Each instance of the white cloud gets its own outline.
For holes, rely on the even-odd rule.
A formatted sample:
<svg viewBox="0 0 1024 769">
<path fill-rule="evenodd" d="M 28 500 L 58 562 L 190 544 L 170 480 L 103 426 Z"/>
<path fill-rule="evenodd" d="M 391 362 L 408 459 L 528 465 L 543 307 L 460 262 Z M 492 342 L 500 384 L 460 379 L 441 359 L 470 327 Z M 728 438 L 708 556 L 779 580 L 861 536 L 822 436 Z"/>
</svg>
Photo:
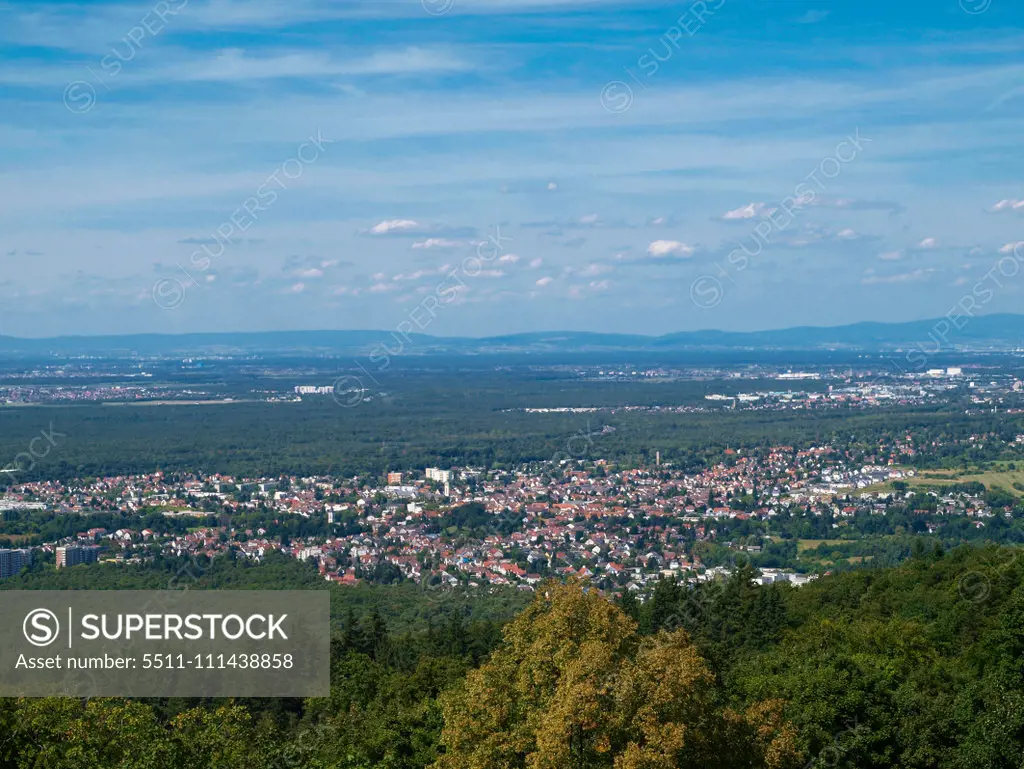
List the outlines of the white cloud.
<svg viewBox="0 0 1024 769">
<path fill-rule="evenodd" d="M 309 268 L 300 270 L 295 273 L 296 277 L 307 279 L 323 277 L 324 271 L 318 268 Z"/>
<path fill-rule="evenodd" d="M 934 271 L 930 269 L 919 269 L 911 272 L 895 274 L 886 276 L 870 275 L 861 281 L 863 285 L 886 284 L 891 284 L 920 281 L 925 279 Z"/>
<path fill-rule="evenodd" d="M 530 261 L 529 267 L 533 269 L 539 268 L 543 263 L 543 259 L 538 257 Z"/>
<path fill-rule="evenodd" d="M 392 279 L 393 281 L 408 280 L 417 280 L 427 275 L 432 274 L 430 271 L 424 270 L 419 270 L 412 273 L 406 274 L 396 274 Z"/>
<path fill-rule="evenodd" d="M 546 276 L 537 280 L 535 284 L 540 287 L 546 286 L 552 282 L 553 278 Z"/>
<path fill-rule="evenodd" d="M 457 241 L 443 238 L 429 238 L 425 240 L 413 243 L 412 248 L 417 249 L 431 250 L 436 249 L 451 249 L 456 248 L 461 244 Z M 412 223 L 414 227 L 417 224 Z"/>
<path fill-rule="evenodd" d="M 671 216 L 660 216 L 648 218 L 645 224 L 649 227 L 663 227 L 672 226 L 678 224 L 678 220 L 675 216 L 669 215 Z"/>
<path fill-rule="evenodd" d="M 369 232 L 376 235 L 387 234 L 398 232 L 404 232 L 416 230 L 420 227 L 419 223 L 413 220 L 403 219 L 395 219 L 393 220 L 385 220 L 370 228 Z"/>
<path fill-rule="evenodd" d="M 294 293 L 296 294 L 304 292 L 306 287 L 304 283 L 300 282 L 294 284 L 288 289 L 290 293 Z"/>
<path fill-rule="evenodd" d="M 992 212 L 1015 211 L 1024 210 L 1024 200 L 1012 199 L 1003 199 L 996 203 L 990 210 Z"/>
<path fill-rule="evenodd" d="M 288 52 L 267 56 L 249 56 L 244 49 L 232 48 L 217 51 L 212 58 L 206 61 L 191 59 L 171 64 L 153 71 L 148 77 L 155 80 L 222 81 L 256 80 L 289 77 L 321 78 L 338 76 L 411 74 L 434 71 L 457 71 L 469 69 L 470 65 L 445 51 L 432 51 L 415 47 L 394 51 L 388 50 L 376 51 L 366 58 L 340 62 L 327 55 L 302 52 Z M 146 79 L 146 74 L 140 72 L 138 79 Z"/>
<path fill-rule="evenodd" d="M 558 184 L 555 182 L 549 182 L 547 186 L 547 190 L 552 191 L 554 191 L 558 189 Z"/>
<path fill-rule="evenodd" d="M 520 258 L 517 254 L 504 254 L 499 258 L 499 262 L 506 263 L 514 264 L 518 262 Z"/>
<path fill-rule="evenodd" d="M 1014 254 L 1018 253 L 1024 249 L 1024 241 L 1019 241 L 1014 243 L 1008 243 L 999 248 L 999 253 L 1004 254 Z"/>
<path fill-rule="evenodd" d="M 828 16 L 830 12 L 827 10 L 821 10 L 811 9 L 795 20 L 799 24 L 815 24 L 824 21 Z"/>
<path fill-rule="evenodd" d="M 735 220 L 747 220 L 757 218 L 764 218 L 774 213 L 777 209 L 769 206 L 763 202 L 753 202 L 747 205 L 727 212 L 721 216 L 721 219 L 726 221 Z"/>
<path fill-rule="evenodd" d="M 392 219 L 382 221 L 367 230 L 361 232 L 361 234 L 375 236 L 414 236 L 423 238 L 420 242 L 420 248 L 439 247 L 443 244 L 454 245 L 462 245 L 457 239 L 471 237 L 476 231 L 470 227 L 449 226 L 436 224 L 426 224 L 410 219 Z"/>
<path fill-rule="evenodd" d="M 341 74 L 365 75 L 394 74 L 413 74 L 431 71 L 460 71 L 470 69 L 471 65 L 455 56 L 450 51 L 427 49 L 414 46 L 402 50 L 378 51 L 364 59 L 340 64 Z"/>
<path fill-rule="evenodd" d="M 897 250 L 893 251 L 883 252 L 878 254 L 878 259 L 886 261 L 894 261 L 901 260 L 904 256 L 904 252 L 901 250 Z"/>
<path fill-rule="evenodd" d="M 361 58 L 340 60 L 326 53 L 275 49 L 268 53 L 253 54 L 241 48 L 233 47 L 199 53 L 181 48 L 166 48 L 158 66 L 127 68 L 118 76 L 118 81 L 135 85 L 176 82 L 227 83 L 249 81 L 266 81 L 285 78 L 319 78 L 333 80 L 352 77 L 407 75 L 435 72 L 456 72 L 472 69 L 473 65 L 442 49 L 427 49 L 416 46 L 397 50 L 381 49 Z M 65 76 L 58 67 L 39 66 L 0 71 L 0 80 L 8 83 L 26 85 L 43 85 L 58 81 Z"/>
<path fill-rule="evenodd" d="M 548 185 L 542 179 L 564 179 L 571 186 L 543 200 L 553 204 L 566 193 L 580 191 L 580 197 L 542 213 L 563 218 L 580 215 L 581 211 L 605 211 L 605 217 L 625 217 L 642 224 L 644 216 L 688 209 L 691 200 L 703 209 L 685 211 L 695 229 L 665 229 L 641 234 L 633 246 L 645 258 L 643 240 L 686 236 L 700 255 L 704 244 L 722 225 L 709 222 L 707 218 L 722 214 L 723 206 L 743 199 L 771 201 L 770 194 L 756 190 L 777 190 L 779 195 L 792 187 L 791 173 L 803 169 L 809 146 L 834 147 L 848 121 L 847 104 L 860 115 L 865 106 L 901 104 L 921 122 L 903 127 L 887 139 L 897 142 L 868 144 L 868 166 L 856 162 L 857 176 L 842 179 L 843 194 L 864 195 L 883 188 L 909 200 L 927 197 L 929 211 L 955 211 L 944 184 L 936 183 L 921 191 L 918 176 L 908 177 L 896 160 L 907 155 L 910 145 L 924 138 L 920 157 L 950 157 L 953 150 L 989 152 L 972 146 L 978 137 L 944 128 L 955 124 L 949 92 L 980 100 L 987 86 L 980 76 L 990 74 L 998 82 L 1012 74 L 1002 68 L 959 66 L 952 70 L 909 72 L 897 62 L 882 74 L 869 73 L 853 82 L 824 70 L 794 72 L 796 87 L 780 78 L 729 78 L 711 84 L 684 78 L 664 85 L 666 98 L 648 106 L 641 98 L 627 114 L 609 118 L 599 109 L 585 109 L 574 100 L 585 97 L 585 104 L 593 108 L 594 96 L 588 86 L 579 97 L 572 82 L 565 82 L 565 92 L 553 93 L 525 82 L 512 89 L 502 67 L 513 66 L 514 78 L 528 74 L 516 65 L 517 55 L 496 56 L 486 77 L 472 79 L 471 87 L 449 89 L 450 82 L 439 82 L 424 93 L 402 81 L 359 83 L 367 89 L 366 100 L 346 99 L 339 93 L 322 91 L 323 82 L 293 89 L 281 82 L 281 91 L 233 89 L 222 98 L 204 89 L 152 89 L 153 104 L 133 102 L 133 89 L 123 87 L 111 102 L 101 92 L 95 115 L 72 122 L 55 121 L 54 130 L 40 135 L 45 149 L 38 156 L 54 166 L 82 169 L 73 173 L 57 169 L 46 181 L 17 171 L 10 181 L 0 182 L 8 193 L 20 188 L 21 194 L 10 196 L 15 213 L 10 219 L 20 229 L 36 226 L 41 236 L 45 232 L 32 218 L 19 215 L 37 191 L 52 191 L 54 207 L 64 205 L 69 186 L 102 197 L 105 188 L 114 188 L 116 195 L 133 196 L 141 181 L 137 172 L 123 184 L 117 170 L 133 166 L 136 131 L 152 133 L 147 142 L 150 152 L 154 142 L 173 145 L 161 151 L 161 163 L 178 165 L 177 174 L 161 175 L 159 166 L 152 175 L 174 200 L 158 197 L 163 190 L 155 190 L 151 196 L 153 210 L 180 208 L 214 223 L 243 201 L 279 162 L 293 153 L 296 145 L 315 124 L 336 129 L 350 136 L 368 136 L 384 143 L 388 151 L 379 153 L 377 144 L 335 145 L 336 153 L 327 155 L 327 165 L 308 170 L 301 181 L 311 187 L 286 193 L 291 197 L 259 222 L 259 237 L 268 239 L 267 254 L 254 254 L 265 274 L 281 276 L 279 259 L 285 244 L 302 243 L 307 252 L 358 254 L 364 265 L 385 264 L 386 252 L 380 242 L 386 233 L 351 244 L 337 238 L 371 226 L 373 214 L 416 218 L 428 224 L 435 217 L 466 217 L 484 223 L 486 202 L 477 198 L 480 190 L 493 190 L 496 178 L 507 178 L 539 194 Z M 554 276 L 560 275 L 560 263 L 569 258 L 584 269 L 590 258 L 610 261 L 615 248 L 632 241 L 636 234 L 594 239 L 581 254 L 565 254 L 543 239 L 515 246 L 527 255 L 522 261 L 536 267 L 527 275 L 531 276 L 541 269 Z M 555 144 L 540 151 L 521 151 L 518 145 L 494 154 L 494 143 L 476 132 L 505 130 L 529 118 L 528 132 L 554 125 L 560 139 L 569 137 L 565 146 Z M 286 34 L 259 36 L 272 50 L 256 47 L 255 36 L 245 38 L 246 58 L 276 56 L 281 46 L 299 45 L 319 31 L 294 20 L 281 0 L 246 0 L 253 3 L 279 2 Z M 781 128 L 752 135 L 740 130 L 727 136 L 703 130 L 709 123 L 726 122 L 732 114 L 749 114 L 752 121 Z M 115 248 L 108 237 L 79 229 L 80 255 L 150 253 L 142 248 Z M 395 132 L 459 133 L 459 141 L 387 143 L 387 137 Z M 500 217 L 514 221 L 539 214 L 531 207 L 542 201 L 525 197 L 506 204 L 513 207 Z M 73 165 L 62 152 L 65 146 L 74 148 L 83 159 L 91 156 L 97 166 L 110 166 L 110 173 L 88 173 L 92 169 Z M 425 232 L 394 231 L 401 237 L 399 252 L 426 238 L 442 239 L 430 228 Z M 356 311 L 330 320 L 337 324 L 394 323 L 386 317 L 377 320 Z M 141 52 L 133 66 L 141 69 L 170 63 L 161 59 L 167 50 Z M 608 198 L 593 193 L 614 187 L 624 192 L 622 208 L 606 209 Z M 132 200 L 125 210 L 135 221 L 154 220 L 140 200 Z M 88 222 L 90 201 L 84 196 L 78 210 L 69 211 L 65 221 Z M 863 253 L 881 270 L 901 271 L 902 263 L 889 268 L 885 261 L 872 257 L 880 246 L 866 248 Z M 988 134 L 989 146 L 995 135 L 1000 143 L 1020 134 L 1001 122 L 994 127 L 1007 133 Z M 974 206 L 978 214 L 996 194 L 1011 194 L 1018 189 L 1011 187 L 984 195 Z M 825 220 L 857 225 L 866 231 L 873 231 L 852 213 Z M 421 265 L 390 262 L 387 272 L 411 272 Z M 970 231 L 955 237 L 943 230 L 943 244 L 951 237 L 980 241 L 984 234 Z M 811 284 L 820 279 L 826 287 L 843 276 L 824 273 L 807 279 Z M 235 45 L 231 36 L 205 36 L 216 46 Z M 673 131 L 644 131 L 645 126 L 673 121 Z M 784 117 L 778 111 L 779 97 L 789 95 L 796 104 L 791 114 L 787 97 Z M 229 194 L 210 189 L 224 176 L 232 184 Z M 331 284 L 341 281 L 307 279 L 308 293 L 315 293 L 324 282 Z M 907 247 L 908 258 L 914 254 L 912 237 L 905 242 L 895 241 L 888 248 Z M 647 281 L 634 290 L 639 293 L 660 288 L 657 281 Z M 100 135 L 92 132 L 93 118 L 101 118 L 106 128 Z M 195 324 L 230 323 L 222 318 L 195 318 Z M 130 19 L 127 26 L 111 25 L 108 36 L 128 29 L 138 19 Z M 178 211 L 168 211 L 163 221 L 187 221 Z M 548 253 L 545 264 L 531 262 L 530 252 Z M 370 53 L 365 53 L 335 54 L 341 59 L 365 59 Z M 455 15 L 444 21 L 461 21 L 462 0 L 456 0 Z M 264 317 L 265 323 L 293 323 L 291 316 L 279 318 Z M 99 189 L 90 192 L 79 182 L 94 178 Z M 498 314 L 491 320 L 489 330 L 497 330 L 505 318 Z M 683 169 L 707 169 L 707 180 L 703 174 L 681 175 Z M 374 281 L 356 282 L 361 269 L 352 271 L 353 285 L 368 285 Z M 354 39 L 352 51 L 375 41 Z M 201 225 L 189 225 L 190 234 L 206 234 Z M 159 253 L 158 258 L 170 264 L 176 254 Z M 41 247 L 59 254 L 59 244 L 45 243 Z M 290 274 L 278 291 L 302 277 Z M 915 304 L 906 308 L 907 313 L 927 314 Z M 858 304 L 847 316 L 871 311 Z M 439 260 L 453 258 L 447 253 L 428 251 Z M 197 146 L 181 152 L 184 137 Z M 6 103 L 13 116 L 19 114 L 17 103 Z M 424 19 L 424 24 L 440 30 L 437 20 Z M 161 232 L 146 236 L 159 245 Z M 305 244 L 306 229 L 318 231 Z M 59 256 L 46 266 L 59 270 Z M 32 112 L 16 124 L 29 125 Z M 206 136 L 212 143 L 206 155 L 206 141 L 195 141 Z M 416 114 L 416 120 L 402 120 L 402 114 Z M 514 269 L 496 261 L 491 263 L 514 273 Z M 94 135 L 104 141 L 85 146 Z M 854 296 L 842 296 L 841 302 L 855 302 Z M 416 1 L 410 11 L 423 15 Z M 671 331 L 675 318 L 662 322 Z M 1009 230 L 999 240 L 1019 235 Z M 586 165 L 598 156 L 602 162 L 594 166 Z M 1019 81 L 1021 70 L 1015 66 L 1013 76 Z M 736 195 L 737 184 L 750 185 Z M 808 209 L 809 218 L 824 209 Z M 759 220 L 753 217 L 746 226 L 751 229 Z M 210 130 L 224 119 L 223 130 Z M 812 313 L 810 307 L 800 304 L 801 312 Z M 15 147 L 25 140 L 15 133 Z M 295 222 L 291 221 L 293 211 L 302 212 Z M 58 94 L 55 109 L 63 114 Z M 209 61 L 214 54 L 201 55 L 197 58 Z M 648 139 L 642 142 L 635 141 L 640 132 Z M 691 264 L 699 257 L 693 256 L 681 264 Z M 555 309 L 541 318 L 557 317 Z M 501 109 L 502 100 L 509 100 L 508 109 Z M 747 174 L 741 177 L 737 168 L 745 167 Z M 540 141 L 525 145 L 537 150 Z M 461 34 L 441 37 L 455 41 Z M 506 285 L 498 281 L 481 281 L 493 285 Z M 852 265 L 842 264 L 837 269 L 853 269 Z M 823 317 L 833 308 L 822 306 Z M 62 175 L 64 184 L 51 183 Z M 852 248 L 855 244 L 841 243 L 839 247 Z M 302 264 L 302 268 L 314 268 L 317 264 Z M 127 224 L 122 229 L 131 230 L 137 225 Z M 918 257 L 938 252 L 917 252 Z M 331 279 L 341 270 L 326 273 Z M 745 225 L 733 223 L 741 233 Z M 324 30 L 329 39 L 336 31 Z M 783 120 L 785 128 L 770 119 Z M 408 113 L 402 102 L 411 102 Z M 505 162 L 514 156 L 520 163 Z M 124 74 L 127 78 L 133 70 L 126 68 Z M 428 250 L 416 254 L 427 258 Z M 212 0 L 215 5 L 229 0 Z M 617 119 L 621 125 L 605 122 Z M 797 309 L 790 314 L 797 321 Z M 443 89 L 445 98 L 437 99 Z M 818 119 L 806 119 L 809 113 Z M 177 20 L 186 21 L 185 13 Z"/>
<path fill-rule="evenodd" d="M 687 258 L 693 255 L 694 251 L 693 247 L 680 241 L 670 240 L 658 240 L 650 243 L 647 250 L 648 254 L 653 257 L 658 258 L 669 256 L 676 256 Z"/>
<path fill-rule="evenodd" d="M 935 238 L 931 237 L 926 237 L 916 244 L 916 248 L 924 250 L 930 250 L 935 248 L 938 246 L 938 242 Z"/>
</svg>

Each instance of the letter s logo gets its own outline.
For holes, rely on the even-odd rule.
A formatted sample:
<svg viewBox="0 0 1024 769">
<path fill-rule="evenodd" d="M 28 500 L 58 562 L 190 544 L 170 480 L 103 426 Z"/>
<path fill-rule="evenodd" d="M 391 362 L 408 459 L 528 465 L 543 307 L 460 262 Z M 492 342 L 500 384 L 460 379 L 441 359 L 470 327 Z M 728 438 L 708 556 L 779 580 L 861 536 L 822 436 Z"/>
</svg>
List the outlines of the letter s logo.
<svg viewBox="0 0 1024 769">
<path fill-rule="evenodd" d="M 26 616 L 23 625 L 23 631 L 26 638 L 33 646 L 42 647 L 50 645 L 58 638 L 60 631 L 60 624 L 56 615 L 48 609 L 34 609 Z"/>
</svg>

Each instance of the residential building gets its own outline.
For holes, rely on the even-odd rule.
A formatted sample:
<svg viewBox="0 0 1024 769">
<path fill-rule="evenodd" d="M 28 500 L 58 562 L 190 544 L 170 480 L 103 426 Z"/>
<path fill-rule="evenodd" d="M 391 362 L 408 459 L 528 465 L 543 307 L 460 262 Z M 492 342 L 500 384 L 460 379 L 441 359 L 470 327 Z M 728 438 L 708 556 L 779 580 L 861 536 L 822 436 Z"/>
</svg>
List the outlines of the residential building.
<svg viewBox="0 0 1024 769">
<path fill-rule="evenodd" d="M 32 551 L 27 549 L 0 549 L 0 579 L 9 577 L 15 575 L 23 568 L 32 564 Z"/>
<path fill-rule="evenodd" d="M 100 548 L 97 546 L 63 546 L 56 549 L 56 564 L 57 568 L 72 566 L 84 563 L 97 562 Z"/>
<path fill-rule="evenodd" d="M 425 474 L 427 480 L 447 484 L 450 480 L 451 474 L 450 470 L 443 470 L 436 468 L 426 468 Z"/>
</svg>

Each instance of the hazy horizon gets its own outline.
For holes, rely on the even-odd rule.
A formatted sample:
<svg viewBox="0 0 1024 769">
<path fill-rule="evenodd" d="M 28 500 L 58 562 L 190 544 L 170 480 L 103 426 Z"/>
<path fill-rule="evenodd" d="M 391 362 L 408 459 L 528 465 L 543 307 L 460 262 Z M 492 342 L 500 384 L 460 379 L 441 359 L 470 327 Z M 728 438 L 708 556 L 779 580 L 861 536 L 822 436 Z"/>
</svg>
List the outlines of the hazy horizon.
<svg viewBox="0 0 1024 769">
<path fill-rule="evenodd" d="M 810 326 L 806 325 L 733 330 L 706 328 L 671 331 L 661 334 L 645 334 L 637 332 L 596 331 L 592 329 L 540 329 L 533 331 L 510 331 L 497 334 L 433 334 L 429 329 L 422 331 L 415 329 L 407 332 L 414 336 L 422 335 L 439 339 L 488 339 L 536 334 L 590 334 L 602 336 L 621 336 L 657 338 L 679 334 L 723 333 L 730 334 L 761 334 L 812 329 L 820 330 L 841 329 L 864 325 L 901 326 L 905 325 L 935 323 L 943 318 L 921 317 L 899 322 L 871 321 L 867 319 L 848 324 L 839 324 L 831 326 Z M 216 335 L 255 334 L 391 334 L 394 330 L 375 328 L 333 329 L 208 329 L 197 331 L 176 332 L 156 331 L 127 331 L 111 334 L 61 334 L 50 336 L 22 336 L 0 333 L 0 338 L 33 340 L 38 339 L 92 337 L 111 337 L 149 335 L 180 336 L 205 334 Z M 1024 312 L 1000 312 L 975 316 L 979 318 L 995 316 L 1019 317 L 1024 322 Z"/>
</svg>

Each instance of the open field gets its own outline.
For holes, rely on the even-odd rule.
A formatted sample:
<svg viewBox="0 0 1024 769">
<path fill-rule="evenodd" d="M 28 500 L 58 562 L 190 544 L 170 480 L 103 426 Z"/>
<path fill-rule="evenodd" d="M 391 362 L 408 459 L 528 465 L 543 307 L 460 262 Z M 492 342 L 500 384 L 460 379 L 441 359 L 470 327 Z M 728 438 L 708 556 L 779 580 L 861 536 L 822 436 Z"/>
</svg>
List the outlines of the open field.
<svg viewBox="0 0 1024 769">
<path fill-rule="evenodd" d="M 4 538 L 8 540 L 13 544 L 16 545 L 27 540 L 31 540 L 33 535 L 27 534 L 5 534 Z"/>
<path fill-rule="evenodd" d="M 1007 462 L 996 463 L 993 468 L 979 471 L 972 471 L 968 469 L 934 470 L 926 470 L 905 481 L 911 489 L 939 488 L 956 484 L 981 483 L 988 489 L 1000 487 L 1019 497 L 1024 496 L 1024 460 L 1019 463 Z M 889 492 L 893 490 L 893 484 L 891 482 L 865 487 L 860 493 L 868 493 Z M 1017 484 L 1022 488 L 1016 488 L 1013 484 Z"/>
<path fill-rule="evenodd" d="M 982 483 L 986 488 L 1001 487 L 1018 496 L 1024 496 L 1024 492 L 1014 487 L 1015 483 L 1024 488 L 1024 461 L 1019 466 L 1014 463 L 1001 463 L 995 468 L 979 472 L 953 471 L 929 471 L 914 478 L 911 482 L 911 486 L 942 486 L 956 483 L 977 482 Z"/>
<path fill-rule="evenodd" d="M 800 539 L 798 542 L 798 552 L 815 549 L 821 545 L 835 545 L 847 543 L 850 540 L 830 539 Z"/>
</svg>

